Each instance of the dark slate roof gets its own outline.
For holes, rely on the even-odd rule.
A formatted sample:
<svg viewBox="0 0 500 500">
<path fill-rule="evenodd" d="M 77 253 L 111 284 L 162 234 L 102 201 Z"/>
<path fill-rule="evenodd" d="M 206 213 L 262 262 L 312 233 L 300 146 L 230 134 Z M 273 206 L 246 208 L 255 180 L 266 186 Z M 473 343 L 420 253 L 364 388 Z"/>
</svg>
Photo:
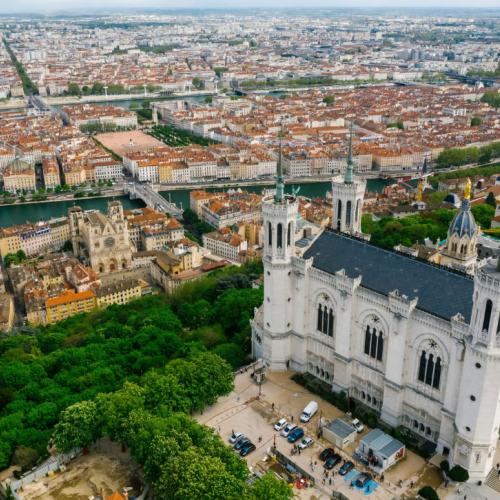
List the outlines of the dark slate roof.
<svg viewBox="0 0 500 500">
<path fill-rule="evenodd" d="M 413 258 L 409 256 L 377 247 L 365 241 L 329 230 L 325 230 L 304 254 L 304 258 L 314 258 L 313 267 L 332 274 L 342 269 L 352 278 L 362 276 L 361 286 L 385 295 L 396 289 L 410 298 L 418 297 L 417 308 L 439 317 L 448 320 L 457 313 L 461 313 L 467 322 L 470 322 L 473 294 L 473 280 L 466 275 Z"/>
</svg>

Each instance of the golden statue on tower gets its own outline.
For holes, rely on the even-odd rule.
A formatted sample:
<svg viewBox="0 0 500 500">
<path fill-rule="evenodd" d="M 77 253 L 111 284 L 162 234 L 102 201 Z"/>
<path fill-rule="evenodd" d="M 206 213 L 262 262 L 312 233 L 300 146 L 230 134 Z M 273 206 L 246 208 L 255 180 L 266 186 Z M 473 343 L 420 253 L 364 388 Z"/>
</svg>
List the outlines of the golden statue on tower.
<svg viewBox="0 0 500 500">
<path fill-rule="evenodd" d="M 470 178 L 467 178 L 467 180 L 464 189 L 464 199 L 469 200 L 470 200 L 471 194 L 471 190 L 472 184 Z"/>
<path fill-rule="evenodd" d="M 424 183 L 422 178 L 420 178 L 418 182 L 417 188 L 416 201 L 421 202 L 423 201 Z"/>
</svg>

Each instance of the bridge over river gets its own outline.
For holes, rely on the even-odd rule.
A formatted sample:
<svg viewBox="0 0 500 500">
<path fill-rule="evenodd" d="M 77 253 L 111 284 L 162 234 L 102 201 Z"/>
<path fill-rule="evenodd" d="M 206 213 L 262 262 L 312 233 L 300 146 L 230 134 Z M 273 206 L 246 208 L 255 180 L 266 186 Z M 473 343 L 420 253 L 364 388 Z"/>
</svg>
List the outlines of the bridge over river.
<svg viewBox="0 0 500 500">
<path fill-rule="evenodd" d="M 176 218 L 182 218 L 182 210 L 155 191 L 153 185 L 134 182 L 130 182 L 124 185 L 124 192 L 129 195 L 130 199 L 135 199 L 140 198 L 147 206 L 164 213 L 167 213 Z"/>
</svg>

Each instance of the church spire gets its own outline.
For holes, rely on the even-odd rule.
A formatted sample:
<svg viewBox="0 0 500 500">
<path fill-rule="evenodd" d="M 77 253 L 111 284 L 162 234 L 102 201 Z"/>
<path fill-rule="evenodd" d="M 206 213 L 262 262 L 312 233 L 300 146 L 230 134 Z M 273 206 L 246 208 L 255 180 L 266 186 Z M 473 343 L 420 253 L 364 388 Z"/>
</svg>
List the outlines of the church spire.
<svg viewBox="0 0 500 500">
<path fill-rule="evenodd" d="M 349 146 L 348 151 L 347 166 L 344 181 L 347 184 L 352 184 L 353 182 L 353 173 L 352 150 L 352 140 L 353 128 L 353 124 L 352 120 L 350 125 Z"/>
<path fill-rule="evenodd" d="M 282 146 L 281 133 L 280 135 L 279 150 L 277 166 L 276 188 L 275 201 L 279 203 L 283 201 L 284 195 L 284 185 L 282 165 Z"/>
</svg>

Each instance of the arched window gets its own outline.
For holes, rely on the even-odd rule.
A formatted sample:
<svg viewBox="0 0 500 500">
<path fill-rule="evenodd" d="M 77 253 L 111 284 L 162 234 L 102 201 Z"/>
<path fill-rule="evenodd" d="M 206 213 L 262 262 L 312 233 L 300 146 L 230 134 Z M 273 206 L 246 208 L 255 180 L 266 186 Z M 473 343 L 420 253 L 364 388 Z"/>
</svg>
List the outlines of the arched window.
<svg viewBox="0 0 500 500">
<path fill-rule="evenodd" d="M 377 357 L 377 359 L 378 361 L 382 361 L 383 352 L 384 342 L 383 336 L 380 332 L 380 334 L 378 338 Z"/>
<path fill-rule="evenodd" d="M 317 330 L 321 332 L 323 328 L 323 317 L 322 306 L 320 303 L 318 306 L 317 325 Z"/>
<path fill-rule="evenodd" d="M 486 302 L 485 310 L 484 315 L 483 325 L 482 329 L 487 331 L 489 328 L 491 316 L 492 308 L 493 305 L 491 300 L 489 298 Z"/>
<path fill-rule="evenodd" d="M 317 322 L 316 327 L 318 331 L 333 338 L 334 330 L 334 322 L 335 318 L 334 314 L 333 309 L 329 307 L 323 303 L 319 303 L 317 310 Z"/>
<path fill-rule="evenodd" d="M 435 389 L 439 389 L 441 372 L 441 358 L 437 357 L 434 370 L 433 380 L 432 385 Z"/>
<path fill-rule="evenodd" d="M 379 361 L 383 361 L 384 337 L 382 330 L 378 330 L 373 326 L 370 324 L 380 324 L 378 318 L 373 317 L 370 323 L 366 326 L 364 344 L 364 353 L 369 356 Z"/>
<path fill-rule="evenodd" d="M 428 385 L 432 385 L 432 381 L 434 368 L 434 358 L 433 354 L 430 354 L 427 363 L 426 373 L 425 382 Z"/>
<path fill-rule="evenodd" d="M 377 340 L 377 331 L 375 330 L 374 329 L 371 335 L 371 340 L 370 355 L 372 358 L 376 358 Z"/>
<path fill-rule="evenodd" d="M 277 248 L 280 248 L 280 250 L 283 246 L 283 227 L 282 223 L 278 223 L 277 228 Z"/>
<path fill-rule="evenodd" d="M 424 382 L 425 378 L 426 361 L 426 352 L 422 351 L 419 364 L 418 380 Z"/>
<path fill-rule="evenodd" d="M 292 224 L 293 223 L 289 222 L 287 232 L 287 245 L 290 246 L 291 244 L 291 238 Z"/>
<path fill-rule="evenodd" d="M 440 385 L 440 381 L 442 370 L 442 361 L 440 356 L 435 356 L 434 354 L 430 354 L 427 358 L 426 352 L 422 351 L 420 358 L 419 365 L 418 376 L 418 380 L 434 388 L 435 389 L 439 389 Z"/>
<path fill-rule="evenodd" d="M 368 355 L 370 354 L 370 340 L 371 336 L 370 327 L 371 326 L 367 325 L 365 333 L 365 340 L 364 349 L 364 353 Z"/>
<path fill-rule="evenodd" d="M 359 218 L 360 206 L 361 200 L 358 200 L 356 204 L 355 218 L 355 222 L 358 222 Z"/>
<path fill-rule="evenodd" d="M 268 245 L 271 246 L 272 246 L 272 227 L 271 222 L 268 222 Z"/>
<path fill-rule="evenodd" d="M 346 226 L 350 227 L 351 223 L 352 201 L 351 203 L 350 199 L 346 204 L 346 216 L 345 218 L 346 222 Z"/>
<path fill-rule="evenodd" d="M 342 201 L 340 200 L 338 200 L 337 209 L 337 218 L 338 222 L 340 222 L 342 218 Z"/>
</svg>

